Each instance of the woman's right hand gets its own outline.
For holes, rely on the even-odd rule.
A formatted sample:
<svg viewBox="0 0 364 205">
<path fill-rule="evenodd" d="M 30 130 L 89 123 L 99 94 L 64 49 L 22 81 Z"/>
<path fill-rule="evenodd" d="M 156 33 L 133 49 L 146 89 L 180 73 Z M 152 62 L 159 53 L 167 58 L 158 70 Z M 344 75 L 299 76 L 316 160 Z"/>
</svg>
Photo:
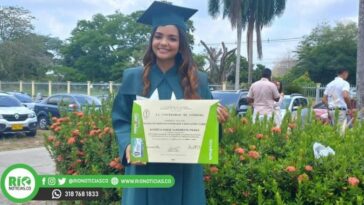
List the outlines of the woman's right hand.
<svg viewBox="0 0 364 205">
<path fill-rule="evenodd" d="M 138 161 L 134 162 L 131 162 L 131 145 L 129 144 L 126 149 L 125 153 L 126 155 L 126 159 L 128 164 L 137 165 L 146 165 L 146 163 Z"/>
</svg>

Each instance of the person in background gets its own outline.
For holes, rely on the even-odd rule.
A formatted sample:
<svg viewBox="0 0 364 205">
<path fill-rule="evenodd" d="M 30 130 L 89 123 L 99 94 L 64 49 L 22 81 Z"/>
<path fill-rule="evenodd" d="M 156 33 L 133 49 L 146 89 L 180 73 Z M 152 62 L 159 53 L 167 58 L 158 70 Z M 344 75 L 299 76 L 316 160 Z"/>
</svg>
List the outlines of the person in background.
<svg viewBox="0 0 364 205">
<path fill-rule="evenodd" d="M 281 105 L 284 99 L 283 86 L 282 82 L 280 81 L 275 81 L 275 83 L 277 87 L 278 91 L 280 95 L 279 101 L 278 102 L 274 102 L 274 121 L 276 125 L 276 126 L 280 127 L 282 119 L 281 110 Z"/>
<path fill-rule="evenodd" d="M 328 108 L 329 119 L 333 125 L 335 122 L 335 111 L 339 110 L 338 123 L 342 125 L 346 122 L 347 118 L 347 114 L 351 115 L 352 111 L 350 95 L 350 84 L 346 81 L 349 75 L 348 69 L 340 69 L 337 74 L 337 77 L 327 85 L 324 92 L 324 96 L 322 100 Z"/>
<path fill-rule="evenodd" d="M 254 112 L 253 113 L 253 123 L 258 116 L 258 120 L 262 120 L 266 115 L 269 119 L 273 116 L 275 103 L 279 101 L 280 97 L 277 87 L 274 83 L 271 82 L 271 77 L 272 73 L 270 69 L 266 68 L 263 71 L 261 80 L 258 81 L 252 84 L 249 90 L 247 97 L 249 103 L 253 105 Z"/>
</svg>

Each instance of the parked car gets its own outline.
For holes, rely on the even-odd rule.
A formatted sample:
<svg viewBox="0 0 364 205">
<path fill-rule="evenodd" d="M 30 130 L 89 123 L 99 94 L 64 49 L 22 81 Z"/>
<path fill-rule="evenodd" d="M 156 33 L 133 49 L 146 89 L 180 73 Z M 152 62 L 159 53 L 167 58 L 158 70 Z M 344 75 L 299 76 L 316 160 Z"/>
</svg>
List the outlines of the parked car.
<svg viewBox="0 0 364 205">
<path fill-rule="evenodd" d="M 18 99 L 11 95 L 4 93 L 0 93 L 0 136 L 11 134 L 25 134 L 28 136 L 35 136 L 37 131 L 37 118 L 35 112 L 27 108 L 23 105 L 21 103 Z"/>
<path fill-rule="evenodd" d="M 108 94 L 105 94 L 96 96 L 94 97 L 98 98 L 101 102 L 109 100 L 110 97 L 112 97 Z"/>
<path fill-rule="evenodd" d="M 297 111 L 300 107 L 302 110 L 301 109 L 301 114 L 302 118 L 305 118 L 307 116 L 308 112 L 308 99 L 300 94 L 293 94 L 289 95 L 285 95 L 282 103 L 280 108 L 281 110 L 282 119 L 283 119 L 287 111 L 287 110 L 291 112 L 293 117 L 296 117 L 297 115 Z"/>
<path fill-rule="evenodd" d="M 36 103 L 34 109 L 38 119 L 38 125 L 40 129 L 47 129 L 51 122 L 51 118 L 48 116 L 55 117 L 60 117 L 60 113 L 64 111 L 80 111 L 86 107 L 93 105 L 97 107 L 101 106 L 100 100 L 95 97 L 82 94 L 55 94 L 45 99 L 39 103 Z"/>
<path fill-rule="evenodd" d="M 313 110 L 317 119 L 319 119 L 323 122 L 330 122 L 328 113 L 328 109 L 326 105 L 322 102 L 319 103 L 314 106 L 313 105 Z M 355 109 L 356 107 L 355 100 L 354 103 L 352 99 L 352 108 Z"/>
<path fill-rule="evenodd" d="M 318 120 L 319 119 L 324 122 L 329 122 L 328 109 L 326 105 L 322 102 L 319 103 L 314 106 L 313 105 L 313 110 L 315 114 L 315 116 Z"/>
<path fill-rule="evenodd" d="M 246 90 L 242 90 L 234 91 L 236 90 L 223 91 L 220 90 L 216 91 L 212 91 L 213 98 L 216 99 L 220 100 L 220 103 L 226 107 L 236 109 L 237 114 L 242 115 L 246 114 L 247 111 L 249 107 L 249 102 L 248 104 L 247 97 L 248 91 Z"/>
<path fill-rule="evenodd" d="M 18 99 L 21 103 L 27 107 L 32 110 L 34 110 L 34 107 L 35 103 L 29 95 L 25 93 L 21 92 L 5 92 L 13 96 Z"/>
<path fill-rule="evenodd" d="M 353 88 L 351 88 L 349 92 L 350 92 L 350 98 L 355 100 L 357 96 L 357 91 L 355 87 Z"/>
</svg>

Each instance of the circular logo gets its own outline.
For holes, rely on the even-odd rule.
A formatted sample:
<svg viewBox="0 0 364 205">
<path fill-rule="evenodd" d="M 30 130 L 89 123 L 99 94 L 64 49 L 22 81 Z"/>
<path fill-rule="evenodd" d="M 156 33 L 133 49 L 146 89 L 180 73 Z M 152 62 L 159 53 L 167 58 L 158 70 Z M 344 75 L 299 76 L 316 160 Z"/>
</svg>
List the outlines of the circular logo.
<svg viewBox="0 0 364 205">
<path fill-rule="evenodd" d="M 112 179 L 111 177 L 111 183 L 112 185 L 116 185 L 120 182 L 119 181 L 117 177 L 113 177 Z"/>
<path fill-rule="evenodd" d="M 29 201 L 37 194 L 39 187 L 36 182 L 37 178 L 37 175 L 34 169 L 27 165 L 23 164 L 16 164 L 7 168 L 4 172 L 1 178 L 1 189 L 5 197 L 11 201 L 17 203 L 21 203 Z"/>
</svg>

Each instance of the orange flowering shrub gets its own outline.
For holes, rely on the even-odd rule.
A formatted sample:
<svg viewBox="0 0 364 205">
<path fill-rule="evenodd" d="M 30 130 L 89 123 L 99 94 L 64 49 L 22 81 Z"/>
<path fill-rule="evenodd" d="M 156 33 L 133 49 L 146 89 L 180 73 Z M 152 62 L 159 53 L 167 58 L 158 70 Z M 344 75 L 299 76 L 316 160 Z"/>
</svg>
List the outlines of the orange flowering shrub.
<svg viewBox="0 0 364 205">
<path fill-rule="evenodd" d="M 354 187 L 359 185 L 360 180 L 358 178 L 354 177 L 349 177 L 348 179 L 348 183 L 350 186 L 354 186 Z"/>
<path fill-rule="evenodd" d="M 52 118 L 53 123 L 50 127 L 52 134 L 46 137 L 45 144 L 56 164 L 56 169 L 59 174 L 70 175 L 117 175 L 125 173 L 119 157 L 118 145 L 111 123 L 111 106 L 112 102 L 104 102 L 101 109 L 97 110 L 90 107 L 86 108 L 83 112 L 77 112 L 63 113 L 61 118 Z M 93 202 L 95 204 L 110 204 L 113 200 L 116 204 L 120 204 L 121 194 L 121 189 L 105 189 L 102 200 Z"/>
<path fill-rule="evenodd" d="M 244 125 L 248 124 L 249 122 L 247 118 L 246 117 L 242 117 L 244 118 L 241 118 L 241 123 Z"/>
<path fill-rule="evenodd" d="M 270 130 L 274 133 L 280 134 L 281 132 L 281 128 L 279 127 L 274 127 Z"/>
<path fill-rule="evenodd" d="M 258 139 L 263 139 L 264 135 L 262 134 L 257 134 L 256 137 Z"/>
<path fill-rule="evenodd" d="M 364 144 L 364 125 L 357 123 L 347 132 L 345 137 L 341 136 L 336 127 L 325 125 L 314 119 L 314 115 L 304 120 L 297 116 L 298 121 L 292 120 L 289 112 L 283 120 L 281 127 L 275 127 L 273 121 L 265 119 L 261 122 L 252 123 L 251 112 L 242 118 L 235 116 L 230 116 L 229 120 L 224 126 L 224 134 L 220 142 L 219 165 L 205 166 L 204 179 L 205 183 L 207 200 L 209 205 L 231 204 L 364 204 L 364 174 L 363 170 L 364 164 L 364 154 L 363 150 Z M 318 159 L 314 159 L 313 146 L 314 142 L 319 142 L 334 149 L 337 154 Z M 235 128 L 233 132 L 226 128 Z"/>
<path fill-rule="evenodd" d="M 258 159 L 260 156 L 259 152 L 255 151 L 249 151 L 248 154 L 249 157 L 253 159 Z"/>
<path fill-rule="evenodd" d="M 298 182 L 301 183 L 305 182 L 309 180 L 309 176 L 305 173 L 300 175 L 297 177 Z"/>
<path fill-rule="evenodd" d="M 241 155 L 245 153 L 245 150 L 243 148 L 239 147 L 235 149 L 235 153 L 240 154 Z"/>
<path fill-rule="evenodd" d="M 273 121 L 265 120 L 261 122 L 252 123 L 251 113 L 241 119 L 237 116 L 230 116 L 229 121 L 224 124 L 224 134 L 220 142 L 218 165 L 204 165 L 204 178 L 208 205 L 234 204 L 363 204 L 364 198 L 364 176 L 363 167 L 364 152 L 360 151 L 364 148 L 364 125 L 356 121 L 353 128 L 347 131 L 345 137 L 341 136 L 336 127 L 324 124 L 312 118 L 294 121 L 288 112 L 280 127 L 274 127 Z M 52 133 L 44 139 L 46 145 L 56 163 L 57 171 L 61 174 L 78 175 L 123 174 L 125 169 L 120 162 L 118 146 L 114 132 L 111 126 L 111 101 L 99 110 L 87 109 L 82 112 L 73 112 L 64 114 L 61 118 L 53 118 L 51 127 Z M 121 189 L 106 189 L 102 201 L 88 201 L 80 204 L 120 204 L 121 194 Z M 314 142 L 319 142 L 334 149 L 337 154 L 315 160 L 312 147 Z"/>
<path fill-rule="evenodd" d="M 293 166 L 290 166 L 286 167 L 285 171 L 290 172 L 295 172 L 296 170 L 297 169 Z"/>
<path fill-rule="evenodd" d="M 304 169 L 306 169 L 304 170 L 310 172 L 313 171 L 313 167 L 309 165 L 306 165 Z"/>
<path fill-rule="evenodd" d="M 212 166 L 210 167 L 210 171 L 213 175 L 214 174 L 218 173 L 218 169 L 219 170 L 216 166 Z"/>
</svg>

